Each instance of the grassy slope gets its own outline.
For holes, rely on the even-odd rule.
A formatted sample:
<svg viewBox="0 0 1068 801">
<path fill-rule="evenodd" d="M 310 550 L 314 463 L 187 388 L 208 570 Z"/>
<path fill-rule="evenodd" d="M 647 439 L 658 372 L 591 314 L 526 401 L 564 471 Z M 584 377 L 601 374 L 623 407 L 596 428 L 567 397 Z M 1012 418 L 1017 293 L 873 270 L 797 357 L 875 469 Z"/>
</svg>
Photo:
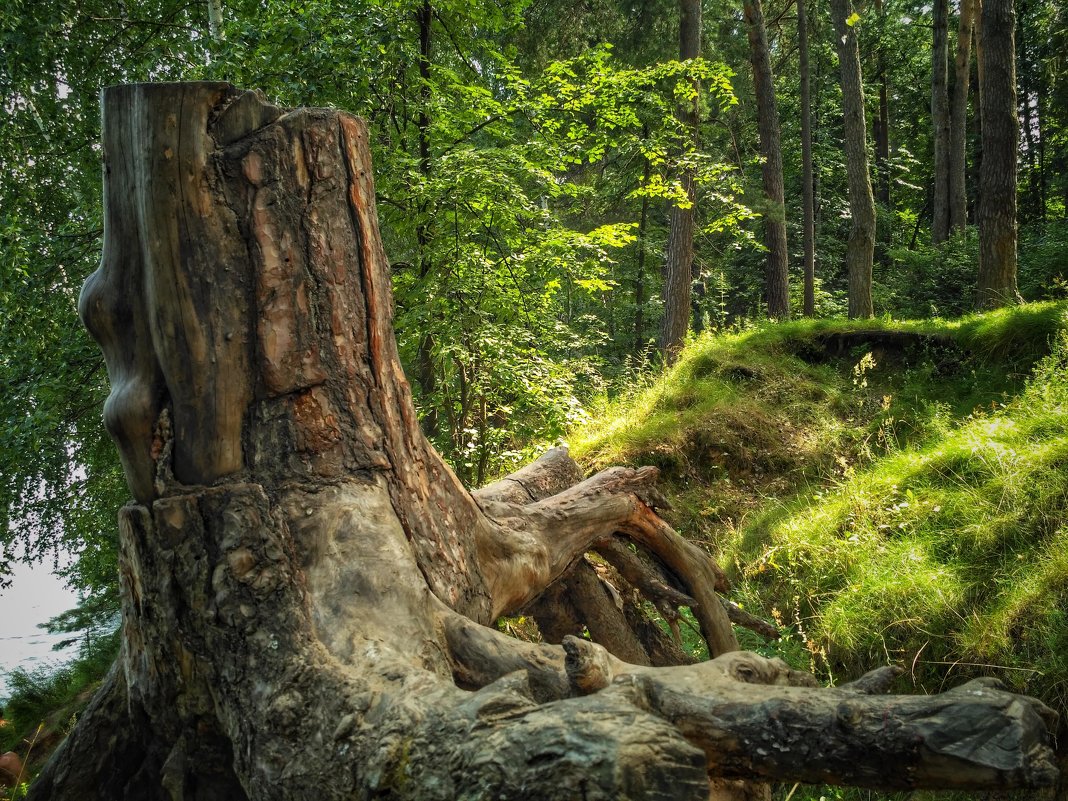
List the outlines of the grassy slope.
<svg viewBox="0 0 1068 801">
<path fill-rule="evenodd" d="M 788 631 L 781 644 L 748 643 L 841 682 L 889 659 L 909 667 L 902 691 L 934 691 L 975 675 L 996 675 L 1012 687 L 1041 697 L 1064 714 L 1068 709 L 1068 346 L 1064 304 L 1040 304 L 960 320 L 908 323 L 813 321 L 772 324 L 753 331 L 701 339 L 688 348 L 678 365 L 654 383 L 607 408 L 572 444 L 576 456 L 592 468 L 617 463 L 660 465 L 676 509 L 673 520 L 685 533 L 705 539 L 736 580 L 736 593 L 750 608 L 783 621 Z M 884 797 L 831 790 L 799 792 L 793 798 Z M 910 343 L 894 331 L 918 335 Z"/>
</svg>

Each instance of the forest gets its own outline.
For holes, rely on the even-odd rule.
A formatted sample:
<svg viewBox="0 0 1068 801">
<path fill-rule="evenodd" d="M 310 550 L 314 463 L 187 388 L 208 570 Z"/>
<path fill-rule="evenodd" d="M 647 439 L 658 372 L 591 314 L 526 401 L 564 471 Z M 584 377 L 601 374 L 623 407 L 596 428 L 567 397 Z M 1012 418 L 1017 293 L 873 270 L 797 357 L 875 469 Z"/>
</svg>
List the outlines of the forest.
<svg viewBox="0 0 1068 801">
<path fill-rule="evenodd" d="M 410 432 L 368 400 L 394 463 L 401 452 L 440 481 L 389 484 L 393 506 L 414 497 L 404 531 L 424 525 L 435 550 L 416 558 L 431 592 L 460 614 L 519 641 L 531 682 L 547 682 L 540 646 L 563 641 L 568 660 L 597 661 L 576 639 L 598 644 L 627 664 L 687 666 L 743 647 L 828 686 L 847 687 L 875 667 L 898 666 L 881 689 L 931 698 L 973 679 L 1037 698 L 1065 766 L 1068 663 L 1068 7 L 1048 0 L 832 0 L 828 5 L 796 0 L 468 0 L 125 0 L 7 0 L 0 10 L 0 608 L 16 562 L 52 565 L 81 601 L 47 626 L 82 646 L 71 664 L 10 675 L 0 745 L 25 763 L 0 798 L 75 798 L 53 766 L 33 790 L 31 777 L 114 679 L 113 662 L 131 664 L 128 531 L 165 533 L 166 516 L 139 522 L 129 510 L 171 499 L 139 465 L 127 431 L 110 437 L 100 414 L 123 381 L 106 333 L 140 344 L 137 305 L 79 314 L 79 295 L 93 271 L 150 258 L 120 253 L 104 236 L 145 213 L 134 192 L 115 188 L 145 137 L 115 133 L 111 152 L 100 108 L 117 120 L 155 102 L 110 86 L 220 81 L 246 91 L 241 112 L 273 125 L 292 109 L 338 109 L 365 121 L 341 138 L 374 163 L 368 220 L 356 214 L 359 244 L 381 237 L 388 308 L 365 286 L 367 317 L 391 322 L 400 378 L 374 359 L 370 385 L 419 415 Z M 450 507 L 460 530 L 529 531 L 499 504 L 576 511 L 608 530 L 563 556 L 544 587 L 506 593 L 486 567 L 489 603 L 446 600 L 454 580 L 426 566 L 459 567 L 466 540 L 421 521 L 419 508 L 449 507 L 454 489 L 475 501 Z M 725 772 L 773 781 L 711 797 L 793 799 L 1068 798 L 1068 787 L 1052 778 L 961 781 L 959 768 L 927 781 L 852 774 L 841 764 L 790 773 L 740 759 Z M 143 753 L 173 795 L 103 794 L 99 798 L 304 798 L 237 750 L 237 735 L 212 729 L 202 741 L 180 732 L 171 751 Z M 208 486 L 228 472 L 182 455 L 183 437 L 211 449 L 226 434 L 173 406 L 174 433 L 155 416 L 145 425 L 154 465 L 173 438 L 178 484 Z M 240 366 L 157 357 L 191 388 L 218 369 L 221 395 L 258 398 L 273 372 L 241 389 Z M 566 444 L 570 466 L 518 501 L 501 487 L 524 466 Z M 449 665 L 464 691 L 506 681 L 458 647 Z M 230 738 L 236 775 L 213 763 L 199 785 L 190 777 L 212 738 Z M 263 405 L 244 422 L 245 449 L 271 451 L 271 440 Z M 421 613 L 470 649 L 480 635 L 424 604 Z M 383 641 L 433 637 L 394 608 Z M 383 763 L 382 797 L 406 797 L 395 754 Z M 313 111 L 290 135 L 309 151 L 324 111 Z M 625 495 L 673 532 L 630 511 L 611 525 L 612 503 Z M 136 295 L 142 279 L 117 272 L 109 292 Z M 332 723 L 326 706 L 304 714 L 306 726 Z M 251 701 L 235 689 L 237 700 L 220 717 L 237 718 Z M 345 150 L 336 171 L 353 176 L 359 158 Z M 450 709 L 454 696 L 407 679 Z M 457 735 L 447 720 L 415 737 Z M 344 457 L 369 474 L 379 455 Z M 228 264 L 243 247 L 232 243 L 214 260 Z M 188 692 L 198 717 L 210 692 Z M 205 126 L 235 125 L 216 108 Z M 500 576 L 527 575 L 501 558 Z M 373 518 L 380 500 L 353 501 Z M 261 291 L 261 313 L 282 307 Z M 483 788 L 470 798 L 516 797 Z M 310 280 L 311 297 L 336 277 Z M 263 208 L 288 207 L 281 193 Z"/>
</svg>

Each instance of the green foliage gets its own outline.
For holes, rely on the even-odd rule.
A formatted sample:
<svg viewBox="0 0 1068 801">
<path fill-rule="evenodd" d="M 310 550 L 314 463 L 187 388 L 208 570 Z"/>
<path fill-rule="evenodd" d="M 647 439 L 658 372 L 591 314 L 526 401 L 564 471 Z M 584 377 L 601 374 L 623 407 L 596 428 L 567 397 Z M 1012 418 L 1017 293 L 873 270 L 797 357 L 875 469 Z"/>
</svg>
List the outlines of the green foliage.
<svg viewBox="0 0 1068 801">
<path fill-rule="evenodd" d="M 890 252 L 892 261 L 889 267 L 877 270 L 873 293 L 879 309 L 894 309 L 896 314 L 908 318 L 933 317 L 956 317 L 973 310 L 978 260 L 978 234 L 974 228 L 969 228 L 963 233 L 957 233 L 938 248 L 922 242 L 914 249 L 903 247 L 896 248 Z"/>
<path fill-rule="evenodd" d="M 955 603 L 975 603 L 972 574 L 950 571 L 940 541 L 904 537 L 969 513 L 965 495 L 950 487 L 933 522 L 913 520 L 928 461 L 911 474 L 908 457 L 964 434 L 959 422 L 981 405 L 988 419 L 1018 419 L 1003 409 L 1061 325 L 1062 306 L 1051 304 L 949 322 L 760 324 L 763 252 L 754 244 L 764 206 L 750 73 L 739 4 L 705 4 L 705 59 L 674 62 L 677 9 L 671 2 L 434 1 L 428 29 L 420 30 L 422 1 L 380 0 L 228 3 L 222 39 L 209 37 L 205 5 L 152 0 L 33 3 L 11 0 L 0 11 L 0 479 L 0 586 L 13 560 L 75 559 L 64 573 L 85 601 L 54 624 L 98 638 L 117 596 L 115 511 L 128 492 L 98 414 L 107 390 L 101 358 L 75 318 L 76 296 L 100 249 L 98 89 L 134 80 L 224 79 L 260 90 L 284 105 L 332 105 L 363 115 L 371 126 L 381 226 L 393 264 L 398 340 L 428 434 L 469 484 L 485 481 L 581 423 L 608 387 L 642 376 L 657 318 L 667 202 L 680 200 L 679 173 L 689 167 L 697 173 L 696 318 L 730 334 L 699 338 L 672 372 L 623 392 L 580 436 L 575 448 L 590 464 L 657 463 L 681 491 L 677 517 L 691 532 L 723 543 L 741 529 L 740 555 L 805 509 L 814 493 L 874 541 L 881 535 L 886 556 L 920 566 L 905 578 L 874 562 L 861 604 L 831 608 L 840 587 L 812 600 L 832 611 L 818 630 L 784 589 L 777 602 L 787 618 L 796 611 L 789 658 L 836 663 L 838 651 L 816 658 L 832 635 L 845 641 L 878 602 L 901 614 L 908 595 L 924 595 L 923 614 L 935 620 Z M 875 294 L 879 310 L 905 317 L 957 316 L 971 308 L 978 254 L 972 229 L 936 249 L 928 246 L 930 164 L 928 8 L 887 4 L 859 20 L 866 76 L 885 75 L 891 103 L 890 205 L 880 208 Z M 1067 29 L 1064 10 L 1040 1 L 1021 10 L 1020 83 L 1038 99 L 1044 163 L 1031 146 L 1021 151 L 1020 287 L 1027 299 L 1056 300 L 1066 295 L 1068 83 L 1060 58 Z M 825 7 L 810 8 L 818 202 L 817 310 L 828 317 L 845 311 L 844 243 L 849 232 L 837 70 Z M 786 174 L 789 241 L 800 252 L 798 81 L 792 33 L 772 29 Z M 945 651 L 997 652 L 1022 618 L 1056 628 L 1036 599 L 1061 579 L 1054 572 L 1030 583 L 1008 562 L 1002 574 L 1016 592 L 992 612 L 989 642 L 955 640 Z M 841 332 L 901 330 L 937 337 L 905 352 L 862 346 L 826 355 L 826 337 Z M 940 456 L 943 473 L 971 482 L 979 496 L 1017 481 L 989 471 L 960 442 Z M 674 108 L 700 87 L 700 146 L 680 129 Z M 1038 558 L 993 524 L 975 536 L 999 553 Z M 885 461 L 889 484 L 854 485 Z M 768 498 L 797 494 L 792 503 L 758 517 Z M 1047 495 L 1022 497 L 1018 504 L 1054 502 L 1057 488 L 1045 482 Z M 1035 456 L 1055 474 L 1060 454 L 1056 449 Z M 907 639 L 911 623 L 894 618 L 888 632 Z M 1050 414 L 1033 428 L 1060 436 Z M 867 114 L 876 117 L 878 92 L 869 85 Z M 800 308 L 800 275 L 794 274 L 793 307 Z M 1019 448 L 1012 433 L 987 438 Z"/>
<path fill-rule="evenodd" d="M 1061 219 L 1045 222 L 1037 222 L 1021 227 L 1019 250 L 1019 287 L 1024 297 L 1031 300 L 1062 299 L 1068 296 L 1068 220 Z"/>
<path fill-rule="evenodd" d="M 0 97 L 0 310 L 0 576 L 2 587 L 13 559 L 60 562 L 64 552 L 80 557 L 63 572 L 72 584 L 89 595 L 115 594 L 115 510 L 127 497 L 115 452 L 100 423 L 100 410 L 107 391 L 102 358 L 78 322 L 75 306 L 80 285 L 98 261 L 100 244 L 99 88 L 121 81 L 182 78 L 186 62 L 204 58 L 203 38 L 188 36 L 200 21 L 195 8 L 163 0 L 138 6 L 134 14 L 117 14 L 111 3 L 59 2 L 45 6 L 16 0 L 0 8 Z"/>
<path fill-rule="evenodd" d="M 100 639 L 94 648 L 82 651 L 79 657 L 65 665 L 47 665 L 30 671 L 19 668 L 7 675 L 8 697 L 3 704 L 4 716 L 8 723 L 0 732 L 0 749 L 5 751 L 13 748 L 29 736 L 43 724 L 46 729 L 53 732 L 66 726 L 71 716 L 80 712 L 89 699 L 89 695 L 112 665 L 119 648 L 119 633 L 115 631 Z"/>
</svg>

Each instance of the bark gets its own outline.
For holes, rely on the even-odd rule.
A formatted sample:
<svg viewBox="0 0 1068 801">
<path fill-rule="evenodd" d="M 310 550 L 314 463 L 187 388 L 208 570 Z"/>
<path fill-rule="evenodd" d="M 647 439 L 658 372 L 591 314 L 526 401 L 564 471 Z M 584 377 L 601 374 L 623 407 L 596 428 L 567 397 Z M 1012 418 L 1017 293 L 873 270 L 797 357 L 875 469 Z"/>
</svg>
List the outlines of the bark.
<svg viewBox="0 0 1068 801">
<path fill-rule="evenodd" d="M 961 0 L 955 61 L 955 81 L 951 102 L 949 164 L 949 231 L 964 231 L 967 223 L 966 162 L 968 95 L 969 97 L 971 68 L 970 59 L 975 17 L 975 0 Z"/>
<path fill-rule="evenodd" d="M 876 217 L 867 156 L 866 128 L 859 48 L 855 28 L 846 22 L 852 12 L 850 0 L 832 0 L 832 14 L 834 21 L 836 44 L 839 57 L 844 121 L 844 146 L 848 180 L 848 190 L 852 227 L 847 244 L 848 294 L 848 313 L 850 318 L 864 318 L 873 316 L 871 290 L 876 224 Z"/>
<path fill-rule="evenodd" d="M 803 204 L 804 300 L 803 313 L 807 318 L 815 315 L 815 222 L 814 175 L 812 151 L 812 120 L 808 36 L 808 25 L 804 0 L 797 0 L 797 14 L 799 57 L 801 112 Z"/>
<path fill-rule="evenodd" d="M 223 39 L 222 30 L 223 21 L 222 4 L 222 0 L 207 0 L 207 6 L 209 29 L 209 36 L 213 41 L 218 42 Z"/>
<path fill-rule="evenodd" d="M 647 243 L 649 200 L 647 195 L 643 195 L 636 242 L 637 253 L 634 301 L 634 343 L 633 352 L 635 356 L 643 356 L 648 342 L 645 335 L 646 278 L 645 273 Z M 651 176 L 651 164 L 648 158 L 644 158 L 642 187 L 647 186 Z"/>
<path fill-rule="evenodd" d="M 788 318 L 790 314 L 789 299 L 788 253 L 785 214 L 784 186 L 779 117 L 775 89 L 761 0 L 744 0 L 744 12 L 747 28 L 756 100 L 760 146 L 763 159 L 762 174 L 765 197 L 764 220 L 767 255 L 765 274 L 765 291 L 768 313 L 770 318 Z"/>
<path fill-rule="evenodd" d="M 419 64 L 420 86 L 419 90 L 420 106 L 417 121 L 420 177 L 425 184 L 429 183 L 431 175 L 430 142 L 430 119 L 431 87 L 430 78 L 431 30 L 433 10 L 429 0 L 425 0 L 416 13 L 420 41 Z M 436 406 L 437 373 L 433 358 L 435 344 L 433 335 L 429 332 L 420 338 L 417 356 L 417 379 L 424 404 L 422 423 L 424 433 L 430 438 L 438 434 L 439 424 Z M 419 279 L 425 284 L 429 283 L 433 268 L 430 252 L 432 235 L 427 217 L 429 205 L 424 201 L 418 211 L 421 220 L 416 226 L 416 236 L 419 252 Z"/>
<path fill-rule="evenodd" d="M 682 346 L 689 325 L 691 301 L 692 267 L 694 255 L 694 224 L 696 208 L 695 174 L 692 167 L 687 166 L 683 170 L 680 181 L 686 200 L 686 204 L 671 203 L 669 210 L 669 230 L 665 256 L 663 297 L 664 313 L 661 323 L 659 345 L 664 358 L 670 362 L 674 360 Z M 701 0 L 679 0 L 680 24 L 680 60 L 694 59 L 701 55 Z M 691 106 L 678 108 L 679 119 L 692 133 L 692 138 L 696 143 L 698 122 L 698 101 L 696 97 Z"/>
<path fill-rule="evenodd" d="M 575 464 L 561 451 L 474 496 L 466 492 L 421 434 L 392 333 L 389 272 L 378 231 L 366 127 L 355 118 L 327 109 L 282 111 L 224 83 L 117 86 L 104 92 L 105 238 L 101 268 L 85 283 L 79 312 L 104 351 L 113 390 L 104 411 L 135 500 L 119 514 L 123 646 L 117 667 L 28 795 L 53 801 L 169 801 L 353 799 L 708 799 L 711 776 L 850 783 L 877 787 L 1046 785 L 1057 776 L 1048 742 L 1053 715 L 1038 702 L 978 682 L 932 697 L 876 696 L 815 688 L 813 678 L 775 661 L 729 649 L 733 636 L 714 588 L 725 584 L 709 557 L 675 533 L 657 514 L 656 470 L 614 468 L 580 482 Z M 486 625 L 536 599 L 598 546 L 609 552 L 623 544 L 658 560 L 659 574 L 640 566 L 653 596 L 690 604 L 716 659 L 696 665 L 652 667 L 627 663 L 596 643 L 566 635 L 562 646 L 520 642 Z"/>
<path fill-rule="evenodd" d="M 1013 0 L 985 0 L 982 7 L 981 26 L 982 49 L 979 53 L 982 129 L 981 193 L 978 217 L 980 244 L 977 307 L 990 308 L 1022 302 L 1017 287 L 1017 158 L 1020 132 L 1017 111 L 1014 37 L 1015 19 Z"/>
<path fill-rule="evenodd" d="M 932 16 L 933 20 L 931 103 L 934 181 L 932 199 L 932 242 L 937 245 L 949 237 L 949 146 L 950 138 L 948 80 L 948 0 L 934 0 Z"/>
<path fill-rule="evenodd" d="M 885 53 L 885 42 L 880 41 L 877 53 L 878 91 L 878 116 L 873 124 L 873 133 L 877 200 L 889 209 L 891 203 L 889 161 L 890 148 L 889 143 L 889 98 L 887 71 Z M 885 10 L 882 0 L 876 0 L 875 9 L 881 20 L 885 20 Z"/>
</svg>

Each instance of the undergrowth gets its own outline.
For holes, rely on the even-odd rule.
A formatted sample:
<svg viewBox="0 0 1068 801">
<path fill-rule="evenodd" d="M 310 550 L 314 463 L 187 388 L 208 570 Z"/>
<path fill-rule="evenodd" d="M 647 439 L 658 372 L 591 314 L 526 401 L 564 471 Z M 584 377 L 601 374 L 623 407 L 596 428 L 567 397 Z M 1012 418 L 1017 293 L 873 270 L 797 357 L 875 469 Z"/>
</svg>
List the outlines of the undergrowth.
<svg viewBox="0 0 1068 801">
<path fill-rule="evenodd" d="M 1068 467 L 1068 337 L 1062 332 L 1018 397 L 977 409 L 930 442 L 895 450 L 821 489 L 754 515 L 724 549 L 724 557 L 742 580 L 744 592 L 802 622 L 823 670 L 851 675 L 873 664 L 894 660 L 909 668 L 909 680 L 924 691 L 936 691 L 963 676 L 996 675 L 1014 689 L 1039 696 L 1062 711 L 1068 708 Z"/>
<path fill-rule="evenodd" d="M 1064 716 L 1068 709 L 1068 340 L 1065 303 L 1043 303 L 947 321 L 802 321 L 701 338 L 686 350 L 675 367 L 639 390 L 605 405 L 594 424 L 576 437 L 572 451 L 592 469 L 614 463 L 659 465 L 672 503 L 671 519 L 685 534 L 702 538 L 735 580 L 734 600 L 779 624 L 785 636 L 774 644 L 742 631 L 743 646 L 812 670 L 829 683 L 843 683 L 878 665 L 894 662 L 906 668 L 897 691 L 937 692 L 977 676 L 996 676 L 1012 689 L 1040 697 Z M 888 794 L 852 789 L 798 787 L 791 801 L 886 799 L 971 799 L 975 795 L 938 793 Z M 785 799 L 793 788 L 777 788 L 776 799 Z"/>
<path fill-rule="evenodd" d="M 98 638 L 91 649 L 83 648 L 77 658 L 63 665 L 46 665 L 33 670 L 15 669 L 5 678 L 9 687 L 7 699 L 3 701 L 0 730 L 0 752 L 15 751 L 24 762 L 25 772 L 20 786 L 0 790 L 0 801 L 13 801 L 24 797 L 27 786 L 40 768 L 42 762 L 71 729 L 116 656 L 119 644 L 119 631 L 114 631 L 108 635 Z"/>
</svg>

